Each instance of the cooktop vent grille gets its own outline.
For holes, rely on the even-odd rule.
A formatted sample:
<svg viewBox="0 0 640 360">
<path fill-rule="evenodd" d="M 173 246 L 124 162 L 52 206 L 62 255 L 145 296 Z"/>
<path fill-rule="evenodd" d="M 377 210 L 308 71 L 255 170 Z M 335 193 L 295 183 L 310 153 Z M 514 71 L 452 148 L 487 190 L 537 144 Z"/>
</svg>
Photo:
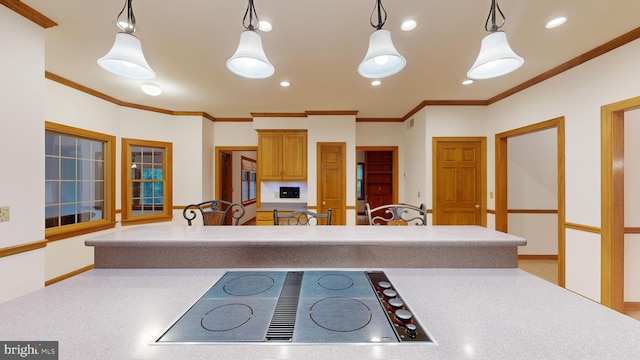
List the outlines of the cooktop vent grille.
<svg viewBox="0 0 640 360">
<path fill-rule="evenodd" d="M 267 341 L 291 341 L 293 334 L 295 323 L 300 291 L 302 282 L 303 272 L 288 272 L 285 279 L 277 304 L 267 332 L 266 337 Z"/>
</svg>

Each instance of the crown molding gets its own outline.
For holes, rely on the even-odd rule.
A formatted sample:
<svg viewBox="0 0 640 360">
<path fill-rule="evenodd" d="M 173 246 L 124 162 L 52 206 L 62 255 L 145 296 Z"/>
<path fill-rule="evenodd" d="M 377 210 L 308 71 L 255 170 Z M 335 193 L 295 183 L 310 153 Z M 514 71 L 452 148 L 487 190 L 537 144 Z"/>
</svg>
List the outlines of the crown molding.
<svg viewBox="0 0 640 360">
<path fill-rule="evenodd" d="M 46 29 L 52 27 L 58 26 L 58 24 L 34 9 L 25 4 L 20 1 L 16 0 L 0 0 L 0 4 L 1 4 L 12 10 L 18 14 L 28 19 L 38 25 Z"/>
</svg>

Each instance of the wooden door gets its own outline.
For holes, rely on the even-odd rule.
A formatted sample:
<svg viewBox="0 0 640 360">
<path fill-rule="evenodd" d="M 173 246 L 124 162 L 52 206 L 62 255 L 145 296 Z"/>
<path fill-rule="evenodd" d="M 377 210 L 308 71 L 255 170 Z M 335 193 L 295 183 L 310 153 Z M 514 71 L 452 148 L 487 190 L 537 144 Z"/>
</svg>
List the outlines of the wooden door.
<svg viewBox="0 0 640 360">
<path fill-rule="evenodd" d="M 220 152 L 220 157 L 219 159 L 221 167 L 221 192 L 219 200 L 223 200 L 233 202 L 233 177 L 232 156 L 232 152 L 228 152 Z M 232 219 L 229 215 L 223 224 L 228 225 L 232 225 Z"/>
<path fill-rule="evenodd" d="M 258 158 L 257 162 L 258 170 L 258 177 L 260 181 L 271 180 L 278 180 L 282 179 L 283 144 L 282 132 L 259 132 Z"/>
<path fill-rule="evenodd" d="M 458 139 L 460 140 L 434 138 L 436 164 L 434 184 L 434 224 L 441 225 L 486 225 L 485 195 L 486 191 L 486 154 L 486 140 L 482 138 Z"/>
<path fill-rule="evenodd" d="M 332 210 L 332 225 L 342 225 L 346 224 L 346 165 L 345 163 L 346 143 L 318 143 L 317 147 L 318 169 L 318 191 L 317 198 L 318 206 L 317 213 L 326 213 L 330 207 Z"/>
</svg>

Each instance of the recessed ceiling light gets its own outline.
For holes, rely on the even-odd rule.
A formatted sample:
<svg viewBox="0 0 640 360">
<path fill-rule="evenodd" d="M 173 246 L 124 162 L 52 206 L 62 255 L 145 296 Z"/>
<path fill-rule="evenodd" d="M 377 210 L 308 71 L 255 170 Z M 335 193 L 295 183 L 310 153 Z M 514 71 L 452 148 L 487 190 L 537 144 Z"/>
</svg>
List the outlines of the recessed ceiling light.
<svg viewBox="0 0 640 360">
<path fill-rule="evenodd" d="M 469 85 L 474 83 L 474 81 L 470 79 L 466 79 L 468 80 L 465 80 L 461 83 L 464 85 Z"/>
<path fill-rule="evenodd" d="M 548 22 L 545 26 L 548 29 L 554 28 L 559 26 L 563 24 L 567 21 L 567 18 L 565 17 L 558 17 Z"/>
<path fill-rule="evenodd" d="M 161 88 L 159 86 L 152 84 L 150 84 L 146 83 L 148 84 L 144 84 L 141 86 L 141 90 L 148 95 L 153 96 L 157 96 L 161 94 L 162 92 Z"/>
<path fill-rule="evenodd" d="M 272 24 L 266 21 L 259 21 L 259 30 L 264 32 L 268 32 L 272 30 Z"/>
<path fill-rule="evenodd" d="M 401 28 L 404 31 L 410 31 L 416 28 L 417 24 L 417 21 L 413 20 L 407 20 L 402 23 Z"/>
<path fill-rule="evenodd" d="M 290 82 L 286 81 L 283 81 L 279 84 L 283 87 L 288 87 L 290 86 Z"/>
<path fill-rule="evenodd" d="M 381 81 L 379 80 L 375 80 L 371 82 L 372 87 L 373 86 L 377 86 L 381 85 Z"/>
</svg>

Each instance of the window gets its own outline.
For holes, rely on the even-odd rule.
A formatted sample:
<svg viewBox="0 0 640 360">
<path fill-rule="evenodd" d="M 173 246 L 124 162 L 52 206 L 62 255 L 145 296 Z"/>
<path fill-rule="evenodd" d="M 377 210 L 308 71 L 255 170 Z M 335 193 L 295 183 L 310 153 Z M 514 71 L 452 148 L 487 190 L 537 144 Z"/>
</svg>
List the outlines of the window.
<svg viewBox="0 0 640 360">
<path fill-rule="evenodd" d="M 242 201 L 242 205 L 246 205 L 251 204 L 256 202 L 256 171 L 257 167 L 256 160 L 241 156 L 241 165 Z"/>
<path fill-rule="evenodd" d="M 123 225 L 163 221 L 170 221 L 172 217 L 172 143 L 128 139 L 122 139 L 122 190 L 122 221 Z"/>
<path fill-rule="evenodd" d="M 365 196 L 364 191 L 364 163 L 358 163 L 357 166 L 356 181 L 357 179 L 356 188 L 357 196 L 359 200 L 364 200 Z"/>
<path fill-rule="evenodd" d="M 114 188 L 115 180 L 115 137 L 107 135 L 45 121 L 45 231 L 47 239 L 55 240 L 115 227 L 115 192 Z"/>
</svg>

